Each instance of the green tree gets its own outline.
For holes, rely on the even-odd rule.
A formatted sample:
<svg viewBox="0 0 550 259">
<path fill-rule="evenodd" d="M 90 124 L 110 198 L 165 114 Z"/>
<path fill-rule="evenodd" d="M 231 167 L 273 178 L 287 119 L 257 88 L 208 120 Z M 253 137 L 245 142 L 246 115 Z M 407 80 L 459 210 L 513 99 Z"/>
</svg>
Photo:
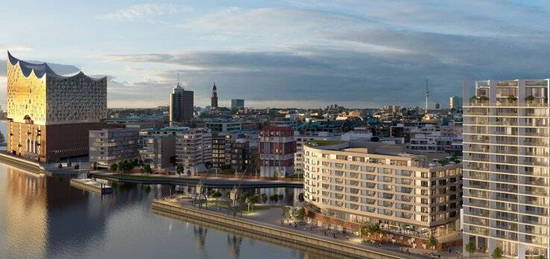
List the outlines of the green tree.
<svg viewBox="0 0 550 259">
<path fill-rule="evenodd" d="M 179 163 L 176 167 L 176 172 L 178 175 L 182 175 L 184 172 L 184 166 L 180 164 Z"/>
<path fill-rule="evenodd" d="M 430 248 L 435 249 L 435 246 L 436 248 L 438 244 L 438 240 L 432 235 L 431 235 L 427 242 L 427 246 Z"/>
<path fill-rule="evenodd" d="M 145 164 L 144 169 L 145 173 L 150 174 L 152 174 L 152 169 L 150 165 L 149 164 Z"/>
<path fill-rule="evenodd" d="M 117 171 L 118 169 L 118 165 L 115 163 L 111 165 L 110 168 L 111 171 Z"/>
<path fill-rule="evenodd" d="M 294 217 L 299 220 L 302 221 L 304 220 L 305 216 L 305 209 L 302 207 L 296 210 L 295 211 Z"/>
<path fill-rule="evenodd" d="M 498 247 L 494 249 L 491 255 L 493 259 L 499 259 L 503 257 L 503 252 L 501 248 Z"/>
<path fill-rule="evenodd" d="M 361 227 L 361 235 L 365 237 L 369 237 L 374 234 L 379 233 L 383 232 L 382 231 L 379 224 L 368 224 L 365 226 Z"/>
<path fill-rule="evenodd" d="M 465 247 L 466 253 L 467 251 L 470 256 L 474 253 L 475 253 L 476 249 L 476 247 L 474 243 L 473 242 L 469 242 L 468 245 L 467 243 Z"/>
</svg>

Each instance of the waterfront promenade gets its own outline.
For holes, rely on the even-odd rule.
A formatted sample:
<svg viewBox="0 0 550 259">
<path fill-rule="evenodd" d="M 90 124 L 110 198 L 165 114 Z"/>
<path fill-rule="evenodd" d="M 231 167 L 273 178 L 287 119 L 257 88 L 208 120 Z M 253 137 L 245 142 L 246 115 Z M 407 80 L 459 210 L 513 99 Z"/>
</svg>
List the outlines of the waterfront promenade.
<svg viewBox="0 0 550 259">
<path fill-rule="evenodd" d="M 337 237 L 323 235 L 323 231 L 312 231 L 303 227 L 291 227 L 285 225 L 277 224 L 280 220 L 280 212 L 276 212 L 267 210 L 265 213 L 253 213 L 252 215 L 242 217 L 225 213 L 211 209 L 200 209 L 191 205 L 190 200 L 186 200 L 165 199 L 163 200 L 155 200 L 152 205 L 153 211 L 162 215 L 189 220 L 204 224 L 216 225 L 226 231 L 241 232 L 259 237 L 265 240 L 275 242 L 284 245 L 298 245 L 319 251 L 323 251 L 330 255 L 342 258 L 428 258 L 428 255 L 416 255 L 403 252 L 397 247 L 392 248 L 380 245 L 365 244 L 358 240 L 352 241 L 347 239 L 343 239 L 341 234 Z M 264 216 L 257 217 L 261 214 Z"/>
</svg>

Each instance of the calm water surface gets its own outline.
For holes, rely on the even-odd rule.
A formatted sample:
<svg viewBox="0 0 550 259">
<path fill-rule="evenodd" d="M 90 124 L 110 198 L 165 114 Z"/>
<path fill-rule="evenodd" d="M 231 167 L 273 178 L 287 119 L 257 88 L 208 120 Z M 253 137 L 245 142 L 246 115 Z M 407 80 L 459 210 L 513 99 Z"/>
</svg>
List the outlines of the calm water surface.
<svg viewBox="0 0 550 259">
<path fill-rule="evenodd" d="M 150 207 L 151 200 L 169 193 L 168 187 L 159 186 L 148 188 L 139 185 L 127 188 L 117 188 L 112 195 L 102 196 L 81 191 L 69 186 L 69 178 L 38 177 L 0 164 L 0 258 L 229 258 L 321 258 L 305 252 L 204 227 L 152 214 Z"/>
</svg>

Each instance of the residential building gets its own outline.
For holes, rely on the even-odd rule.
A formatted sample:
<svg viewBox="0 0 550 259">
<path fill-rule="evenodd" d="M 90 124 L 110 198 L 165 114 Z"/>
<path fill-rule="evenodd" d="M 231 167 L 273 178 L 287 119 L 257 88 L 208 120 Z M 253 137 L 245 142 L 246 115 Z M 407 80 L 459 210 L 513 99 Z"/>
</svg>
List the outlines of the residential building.
<svg viewBox="0 0 550 259">
<path fill-rule="evenodd" d="M 461 97 L 456 96 L 452 96 L 450 97 L 449 98 L 449 109 L 457 111 L 462 110 L 462 108 L 463 102 Z"/>
<path fill-rule="evenodd" d="M 233 110 L 237 110 L 244 109 L 245 105 L 244 103 L 244 99 L 232 99 L 231 102 L 231 109 Z"/>
<path fill-rule="evenodd" d="M 224 169 L 231 168 L 231 158 L 232 146 L 234 139 L 231 134 L 218 133 L 214 133 L 212 136 L 212 168 Z"/>
<path fill-rule="evenodd" d="M 93 130 L 89 131 L 89 160 L 91 164 L 95 164 L 102 167 L 108 167 L 120 161 L 137 159 L 139 155 L 138 148 L 139 130 L 130 128 L 116 128 L 112 129 Z"/>
<path fill-rule="evenodd" d="M 175 135 L 154 135 L 146 137 L 144 141 L 144 146 L 140 150 L 140 156 L 144 163 L 150 165 L 152 169 L 162 170 L 163 169 L 172 169 L 175 165 Z"/>
<path fill-rule="evenodd" d="M 169 120 L 171 125 L 177 125 L 189 121 L 193 119 L 194 105 L 194 95 L 193 91 L 184 90 L 184 88 L 178 83 L 170 95 Z"/>
<path fill-rule="evenodd" d="M 475 93 L 464 107 L 464 222 L 463 244 L 473 243 L 479 251 L 490 255 L 497 247 L 503 250 L 505 257 L 520 258 L 548 258 L 549 254 L 549 212 L 549 155 L 550 147 L 548 130 L 550 119 L 548 99 L 549 79 L 539 80 L 508 80 L 504 81 L 488 80 L 475 82 Z"/>
<path fill-rule="evenodd" d="M 212 163 L 212 134 L 205 129 L 199 128 L 190 129 L 188 128 L 185 130 L 178 130 L 175 134 L 175 145 L 176 163 L 179 165 L 183 165 L 186 174 L 193 175 L 207 170 L 207 165 Z"/>
<path fill-rule="evenodd" d="M 57 161 L 64 158 L 87 155 L 89 150 L 89 138 L 88 131 L 107 127 L 103 122 L 107 116 L 107 78 L 103 77 L 98 79 L 87 76 L 81 72 L 71 76 L 60 75 L 53 71 L 47 63 L 35 64 L 16 59 L 8 52 L 7 69 L 7 110 L 8 124 L 7 151 L 15 155 L 41 162 Z"/>
<path fill-rule="evenodd" d="M 462 126 L 443 126 L 427 124 L 421 127 L 417 126 L 408 127 L 407 131 L 409 140 L 407 146 L 408 150 L 423 152 L 445 152 L 461 156 L 462 154 Z"/>
<path fill-rule="evenodd" d="M 261 164 L 260 169 L 260 175 L 264 177 L 285 177 L 294 173 L 294 154 L 296 151 L 296 143 L 294 139 L 294 131 L 288 127 L 269 126 L 262 129 L 259 135 L 260 141 L 259 146 Z"/>
<path fill-rule="evenodd" d="M 320 141 L 340 141 L 341 136 L 331 134 L 327 132 L 320 132 L 315 135 L 300 135 L 299 132 L 295 131 L 294 136 L 296 143 L 296 151 L 294 155 L 294 174 L 304 174 L 304 146 L 307 142 L 315 140 Z"/>
<path fill-rule="evenodd" d="M 237 172 L 244 172 L 248 171 L 251 163 L 251 157 L 252 153 L 249 141 L 244 138 L 237 138 L 233 143 L 231 149 L 231 167 Z"/>
<path fill-rule="evenodd" d="M 371 142 L 343 142 L 309 141 L 304 148 L 304 196 L 309 211 L 314 214 L 317 223 L 359 232 L 361 227 L 370 224 L 377 224 L 388 233 L 403 236 L 405 239 L 393 237 L 400 243 L 417 247 L 425 247 L 426 241 L 430 236 L 441 238 L 455 233 L 459 226 L 457 222 L 461 205 L 461 185 L 462 181 L 461 165 L 445 161 L 446 153 L 440 154 L 433 153 L 425 154 L 407 153 L 404 145 L 386 144 Z"/>
</svg>

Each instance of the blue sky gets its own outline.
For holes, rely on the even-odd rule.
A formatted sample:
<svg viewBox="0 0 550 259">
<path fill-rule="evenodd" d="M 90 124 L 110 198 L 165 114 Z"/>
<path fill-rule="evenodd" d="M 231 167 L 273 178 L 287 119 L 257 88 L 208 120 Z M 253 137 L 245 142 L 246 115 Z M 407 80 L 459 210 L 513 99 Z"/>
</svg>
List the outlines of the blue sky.
<svg viewBox="0 0 550 259">
<path fill-rule="evenodd" d="M 449 1 L 380 0 L 226 1 L 162 1 L 97 0 L 91 1 L 61 0 L 26 1 L 22 0 L 5 0 L 0 7 L 3 32 L 0 36 L 0 51 L 10 50 L 18 58 L 73 65 L 88 74 L 109 76 L 109 107 L 149 107 L 167 104 L 168 94 L 176 82 L 178 72 L 186 88 L 194 90 L 197 105 L 207 105 L 212 83 L 217 82 L 222 105 L 228 105 L 231 98 L 244 98 L 251 107 L 318 107 L 336 103 L 351 107 L 367 107 L 395 103 L 406 105 L 422 105 L 424 80 L 429 78 L 432 91 L 432 101 L 446 104 L 448 96 L 461 94 L 464 80 L 489 79 L 550 78 L 550 1 L 459 0 Z M 0 72 L 0 91 L 5 93 L 5 67 Z M 0 104 L 5 104 L 5 95 L 1 94 Z"/>
</svg>

